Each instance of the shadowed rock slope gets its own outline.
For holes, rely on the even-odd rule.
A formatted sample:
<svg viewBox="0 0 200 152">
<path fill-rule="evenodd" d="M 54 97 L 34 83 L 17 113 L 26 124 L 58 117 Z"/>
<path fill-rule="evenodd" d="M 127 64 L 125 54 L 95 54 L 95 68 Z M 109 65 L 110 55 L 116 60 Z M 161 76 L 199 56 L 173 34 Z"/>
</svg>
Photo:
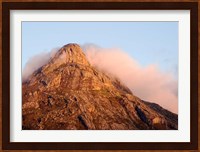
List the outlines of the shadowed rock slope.
<svg viewBox="0 0 200 152">
<path fill-rule="evenodd" d="M 31 75 L 27 81 L 23 83 L 22 90 L 23 95 L 22 116 L 23 122 L 22 129 L 30 130 L 70 130 L 74 129 L 83 130 L 87 129 L 94 130 L 122 130 L 141 129 L 139 130 L 148 129 L 177 129 L 178 123 L 178 116 L 166 110 L 158 110 L 153 104 L 145 102 L 133 95 L 131 91 L 118 80 L 110 76 L 109 76 L 90 65 L 79 45 L 75 44 L 69 44 L 62 47 L 48 63 L 40 68 Z"/>
</svg>

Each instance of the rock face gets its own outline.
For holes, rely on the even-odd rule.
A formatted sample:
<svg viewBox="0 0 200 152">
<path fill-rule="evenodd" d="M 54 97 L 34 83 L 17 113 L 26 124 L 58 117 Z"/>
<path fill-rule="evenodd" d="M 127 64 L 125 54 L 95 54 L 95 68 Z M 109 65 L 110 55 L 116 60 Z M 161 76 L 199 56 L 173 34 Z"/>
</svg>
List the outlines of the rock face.
<svg viewBox="0 0 200 152">
<path fill-rule="evenodd" d="M 79 45 L 75 44 L 69 44 L 62 47 L 50 61 L 33 73 L 29 79 L 23 83 L 22 99 L 23 97 L 22 116 L 23 122 L 22 129 L 30 130 L 36 130 L 40 129 L 45 130 L 83 130 L 87 129 L 92 130 L 125 130 L 138 129 L 142 130 L 147 129 L 178 129 L 178 116 L 162 108 L 147 102 L 145 102 L 133 95 L 131 91 L 118 80 L 105 74 L 94 67 L 91 66 Z"/>
</svg>

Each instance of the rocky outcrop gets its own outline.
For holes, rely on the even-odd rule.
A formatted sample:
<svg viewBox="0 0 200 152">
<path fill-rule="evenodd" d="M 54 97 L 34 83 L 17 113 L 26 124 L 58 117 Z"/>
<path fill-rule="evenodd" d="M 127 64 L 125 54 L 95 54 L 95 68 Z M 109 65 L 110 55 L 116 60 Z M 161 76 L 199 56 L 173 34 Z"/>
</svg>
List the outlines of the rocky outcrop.
<svg viewBox="0 0 200 152">
<path fill-rule="evenodd" d="M 157 104 L 156 103 L 152 103 L 145 101 L 142 100 L 142 102 L 146 104 L 149 107 L 164 117 L 164 118 L 168 121 L 166 122 L 171 122 L 167 124 L 170 125 L 169 128 L 177 129 L 178 127 L 178 115 L 171 112 L 163 108 Z M 166 121 L 162 120 L 164 119 L 155 118 L 153 121 L 153 124 L 164 124 Z"/>
<path fill-rule="evenodd" d="M 171 119 L 168 115 L 161 113 L 163 112 L 151 107 L 150 105 L 133 95 L 131 91 L 118 80 L 113 78 L 93 67 L 90 64 L 87 60 L 80 46 L 76 44 L 69 44 L 62 47 L 50 61 L 33 73 L 27 81 L 22 84 L 23 94 L 22 96 L 23 100 L 22 112 L 23 116 L 23 129 L 46 129 L 57 130 L 61 129 L 70 130 L 76 129 L 81 130 L 87 129 L 94 130 L 119 130 L 142 129 L 177 129 L 178 123 L 177 121 L 173 121 L 177 115 L 173 115 Z"/>
</svg>

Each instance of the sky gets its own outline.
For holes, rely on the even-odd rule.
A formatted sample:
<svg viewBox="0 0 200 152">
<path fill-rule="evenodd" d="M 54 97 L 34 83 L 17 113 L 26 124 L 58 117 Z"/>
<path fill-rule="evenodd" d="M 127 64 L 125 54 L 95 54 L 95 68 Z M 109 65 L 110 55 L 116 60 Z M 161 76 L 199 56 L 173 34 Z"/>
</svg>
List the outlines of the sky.
<svg viewBox="0 0 200 152">
<path fill-rule="evenodd" d="M 113 74 L 117 74 L 127 85 L 131 84 L 133 85 L 127 87 L 137 87 L 136 93 L 148 100 L 160 100 L 162 97 L 150 97 L 148 91 L 155 91 L 162 90 L 160 94 L 168 94 L 167 99 L 169 96 L 170 89 L 175 94 L 177 94 L 178 68 L 178 22 L 22 22 L 22 68 L 25 69 L 27 62 L 33 57 L 38 58 L 38 54 L 42 53 L 44 59 L 45 52 L 49 52 L 69 43 L 77 43 L 86 48 L 87 48 L 86 53 L 90 60 L 95 65 L 100 68 L 113 68 L 115 66 L 121 67 L 121 70 L 131 70 L 142 73 L 140 76 L 137 76 L 137 82 L 139 78 L 147 79 L 144 82 L 154 87 L 147 87 L 147 90 L 141 88 L 144 84 L 131 83 L 134 72 L 126 75 L 121 75 L 119 71 L 114 71 Z M 102 67 L 103 63 L 96 62 L 104 59 L 104 63 L 110 65 Z M 175 108 L 167 108 L 177 113 L 177 101 Z M 155 88 L 155 79 L 158 79 L 160 85 Z M 177 100 L 174 96 L 167 100 Z M 163 85 L 168 86 L 167 90 L 163 89 Z M 125 63 L 133 65 L 128 67 Z M 112 63 L 105 61 L 112 60 Z M 113 52 L 118 52 L 115 56 Z M 125 58 L 120 59 L 120 55 Z M 162 103 L 160 104 L 165 106 L 167 105 Z M 102 52 L 100 54 L 96 51 Z M 129 78 L 132 73 L 131 79 Z M 126 62 L 130 60 L 130 62 Z M 172 103 L 168 104 L 168 106 Z"/>
<path fill-rule="evenodd" d="M 162 70 L 167 71 L 172 69 L 176 70 L 177 66 L 178 58 L 178 22 L 22 22 L 22 65 L 23 67 L 30 57 L 44 51 L 49 51 L 53 48 L 60 47 L 68 43 L 74 42 L 83 45 L 83 44 L 92 43 L 104 48 L 111 48 L 115 47 L 120 48 L 127 52 L 130 55 L 138 60 L 143 66 L 153 63 L 158 64 Z"/>
</svg>

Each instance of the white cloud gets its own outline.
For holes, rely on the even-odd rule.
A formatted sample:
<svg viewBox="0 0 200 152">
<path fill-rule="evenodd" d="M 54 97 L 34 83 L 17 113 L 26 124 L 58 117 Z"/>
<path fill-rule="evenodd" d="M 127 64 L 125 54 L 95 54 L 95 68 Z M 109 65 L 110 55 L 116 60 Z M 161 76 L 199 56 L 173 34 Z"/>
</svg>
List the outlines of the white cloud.
<svg viewBox="0 0 200 152">
<path fill-rule="evenodd" d="M 43 52 L 34 56 L 29 59 L 24 68 L 22 74 L 22 80 L 23 82 L 27 80 L 32 73 L 39 68 L 44 65 L 49 61 L 49 59 L 53 57 L 59 49 L 60 48 L 54 48 L 49 52 Z"/>
</svg>

